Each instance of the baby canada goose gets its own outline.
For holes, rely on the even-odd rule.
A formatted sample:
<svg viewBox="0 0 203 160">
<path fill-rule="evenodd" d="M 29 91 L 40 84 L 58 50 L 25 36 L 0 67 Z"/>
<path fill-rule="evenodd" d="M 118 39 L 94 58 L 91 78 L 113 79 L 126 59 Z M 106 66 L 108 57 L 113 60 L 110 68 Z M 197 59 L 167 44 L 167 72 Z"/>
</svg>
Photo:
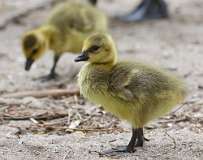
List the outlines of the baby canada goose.
<svg viewBox="0 0 203 160">
<path fill-rule="evenodd" d="M 82 51 L 82 54 L 75 59 L 76 62 L 83 61 L 88 61 L 82 68 L 79 73 L 78 81 L 81 93 L 88 99 L 93 102 L 101 105 L 108 111 L 120 118 L 126 120 L 132 124 L 132 137 L 127 147 L 126 151 L 131 152 L 135 151 L 134 147 L 143 146 L 144 139 L 143 129 L 144 125 L 151 120 L 163 115 L 178 103 L 182 102 L 186 94 L 186 91 L 182 82 L 168 73 L 161 70 L 138 62 L 117 61 L 117 51 L 114 43 L 112 39 L 108 34 L 96 33 L 87 38 L 84 43 Z"/>
<path fill-rule="evenodd" d="M 62 54 L 65 52 L 79 53 L 82 48 L 83 42 L 87 37 L 90 33 L 99 32 L 103 32 L 107 31 L 107 19 L 105 15 L 100 11 L 92 6 L 78 3 L 71 2 L 67 2 L 58 5 L 53 11 L 47 22 L 41 26 L 33 30 L 29 31 L 23 36 L 22 41 L 22 47 L 24 54 L 26 58 L 25 70 L 30 70 L 32 64 L 44 54 L 46 50 L 50 49 L 54 51 L 54 62 L 52 67 L 50 73 L 47 78 L 51 79 L 56 77 L 55 69 L 58 61 Z"/>
</svg>

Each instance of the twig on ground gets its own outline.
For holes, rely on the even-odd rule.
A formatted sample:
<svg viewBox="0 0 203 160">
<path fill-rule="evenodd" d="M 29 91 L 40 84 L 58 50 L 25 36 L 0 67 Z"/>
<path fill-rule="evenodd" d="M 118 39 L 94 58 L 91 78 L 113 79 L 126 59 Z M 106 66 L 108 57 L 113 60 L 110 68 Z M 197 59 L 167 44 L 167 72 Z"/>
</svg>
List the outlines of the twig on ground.
<svg viewBox="0 0 203 160">
<path fill-rule="evenodd" d="M 37 98 L 50 97 L 56 97 L 54 98 L 65 96 L 67 97 L 72 96 L 78 95 L 80 94 L 79 89 L 72 90 L 60 89 L 51 89 L 49 90 L 43 90 L 39 91 L 41 90 L 35 91 L 27 91 L 12 93 L 2 95 L 2 98 L 16 98 L 33 97 Z"/>
<path fill-rule="evenodd" d="M 67 152 L 63 158 L 63 160 L 70 159 L 71 155 L 72 154 L 74 154 L 72 147 L 68 146 L 66 147 L 71 150 L 69 152 L 68 150 L 68 154 Z M 72 152 L 72 153 L 71 153 L 71 152 Z"/>
<path fill-rule="evenodd" d="M 99 155 L 99 157 L 107 157 L 109 159 L 113 160 L 117 159 L 121 159 L 123 155 L 121 151 L 119 155 L 118 152 L 114 151 L 113 147 L 112 150 L 105 151 L 103 152 L 97 151 L 93 151 L 89 150 L 90 155 L 91 153 L 95 153 Z"/>
<path fill-rule="evenodd" d="M 197 101 L 191 100 L 189 100 L 183 103 L 176 109 L 172 112 L 170 113 L 172 114 L 176 113 L 176 112 L 185 106 L 191 104 L 193 104 Z"/>
<path fill-rule="evenodd" d="M 170 135 L 169 135 L 167 131 L 165 131 L 165 134 L 172 140 L 174 145 L 173 148 L 174 149 L 176 149 L 176 143 L 175 138 Z"/>
<path fill-rule="evenodd" d="M 11 106 L 12 105 L 21 105 L 22 103 L 23 102 L 18 99 L 6 99 L 2 97 L 2 96 L 1 94 L 0 100 L 0 107 L 3 108 L 1 106 L 6 106 L 7 108 Z"/>
<path fill-rule="evenodd" d="M 177 123 L 184 122 L 191 121 L 191 117 L 187 116 L 185 116 L 185 117 L 177 119 L 173 119 L 171 118 L 164 121 L 161 121 L 157 122 L 162 124 L 163 123 Z M 164 117 L 160 119 L 166 119 Z"/>
<path fill-rule="evenodd" d="M 40 124 L 39 123 L 36 119 L 32 118 L 30 118 L 30 122 L 31 121 L 36 124 Z"/>
<path fill-rule="evenodd" d="M 95 153 L 99 155 L 99 157 L 105 157 L 103 156 L 109 157 L 109 154 L 104 153 L 97 151 L 91 151 L 90 149 L 89 153 L 92 154 L 90 153 Z"/>
<path fill-rule="evenodd" d="M 67 127 L 66 132 L 80 131 L 83 132 L 103 132 L 114 131 L 118 130 L 116 131 L 124 131 L 120 128 L 115 128 L 117 127 L 113 128 L 83 128 L 85 129 L 79 128 L 70 128 L 72 129 L 68 128 Z"/>
<path fill-rule="evenodd" d="M 84 133 L 93 132 L 111 132 L 116 131 L 123 132 L 124 130 L 118 127 L 114 127 L 108 128 L 104 127 L 90 128 L 69 128 L 68 126 L 64 126 L 54 125 L 46 123 L 42 123 L 40 124 L 36 124 L 35 128 L 37 127 L 41 128 L 40 127 L 46 130 L 51 130 L 60 131 L 72 133 L 73 132 L 80 131 Z"/>
<path fill-rule="evenodd" d="M 37 120 L 51 120 L 61 118 L 68 116 L 68 114 L 66 113 L 58 113 L 50 114 L 47 112 L 45 112 L 45 113 L 37 115 L 31 116 L 33 115 L 27 116 L 19 117 L 8 114 L 3 114 L 3 119 L 6 120 L 31 120 L 31 119 L 36 121 Z"/>
</svg>

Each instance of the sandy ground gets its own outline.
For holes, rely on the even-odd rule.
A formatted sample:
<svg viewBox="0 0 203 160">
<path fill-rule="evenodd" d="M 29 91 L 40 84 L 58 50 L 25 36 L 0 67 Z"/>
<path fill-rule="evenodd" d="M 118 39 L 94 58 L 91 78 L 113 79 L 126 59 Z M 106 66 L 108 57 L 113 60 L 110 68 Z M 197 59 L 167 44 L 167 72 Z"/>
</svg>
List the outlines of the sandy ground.
<svg viewBox="0 0 203 160">
<path fill-rule="evenodd" d="M 110 20 L 110 31 L 116 42 L 119 52 L 121 58 L 130 59 L 139 59 L 148 63 L 152 63 L 168 69 L 184 78 L 188 86 L 189 92 L 187 102 L 184 106 L 157 120 L 146 126 L 145 132 L 146 136 L 150 141 L 145 143 L 144 148 L 138 148 L 136 152 L 132 154 L 119 154 L 115 152 L 108 153 L 118 146 L 126 145 L 130 137 L 130 126 L 124 122 L 121 122 L 117 119 L 94 105 L 87 102 L 81 97 L 74 96 L 69 98 L 63 97 L 55 98 L 47 97 L 39 99 L 31 97 L 27 97 L 19 99 L 0 97 L 0 160 L 32 160 L 39 159 L 37 160 L 93 159 L 144 159 L 142 160 L 155 159 L 199 160 L 203 159 L 203 85 L 203 53 L 203 11 L 203 1 L 195 0 L 182 0 L 180 1 L 173 0 L 168 1 L 171 15 L 169 20 L 143 22 L 138 24 L 126 24 L 119 22 L 114 19 Z M 74 78 L 80 67 L 72 62 L 75 55 L 67 54 L 61 59 L 57 70 L 60 75 L 60 80 L 43 83 L 37 79 L 48 72 L 52 63 L 52 54 L 47 54 L 39 61 L 35 64 L 30 72 L 24 72 L 24 60 L 20 46 L 20 38 L 25 31 L 35 27 L 42 23 L 50 10 L 50 0 L 43 1 L 43 5 L 38 1 L 26 1 L 27 5 L 22 7 L 24 0 L 18 0 L 16 4 L 11 1 L 0 0 L 0 12 L 1 16 L 0 25 L 0 95 L 21 91 L 50 89 L 53 88 L 66 88 L 71 86 L 75 86 Z M 109 17 L 124 14 L 132 8 L 134 4 L 132 1 L 112 0 L 113 1 L 103 0 L 98 6 L 106 12 Z"/>
</svg>

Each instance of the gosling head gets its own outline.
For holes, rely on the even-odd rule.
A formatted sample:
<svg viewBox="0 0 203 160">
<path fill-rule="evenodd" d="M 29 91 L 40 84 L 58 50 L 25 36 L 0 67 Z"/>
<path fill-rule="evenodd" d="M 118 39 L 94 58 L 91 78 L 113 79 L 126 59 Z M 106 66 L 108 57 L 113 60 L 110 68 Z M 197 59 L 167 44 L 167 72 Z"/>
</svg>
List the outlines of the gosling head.
<svg viewBox="0 0 203 160">
<path fill-rule="evenodd" d="M 30 32 L 26 34 L 25 34 L 22 40 L 22 47 L 24 54 L 26 58 L 25 69 L 27 71 L 29 71 L 32 65 L 35 61 L 41 57 L 47 48 L 47 42 L 45 38 L 42 34 L 35 32 Z"/>
<path fill-rule="evenodd" d="M 76 56 L 75 62 L 83 61 L 87 61 L 91 63 L 98 64 L 115 64 L 117 60 L 117 56 L 116 49 L 115 45 L 110 35 L 107 34 L 97 33 L 88 37 L 84 42 L 81 55 L 80 54 L 77 58 Z"/>
</svg>

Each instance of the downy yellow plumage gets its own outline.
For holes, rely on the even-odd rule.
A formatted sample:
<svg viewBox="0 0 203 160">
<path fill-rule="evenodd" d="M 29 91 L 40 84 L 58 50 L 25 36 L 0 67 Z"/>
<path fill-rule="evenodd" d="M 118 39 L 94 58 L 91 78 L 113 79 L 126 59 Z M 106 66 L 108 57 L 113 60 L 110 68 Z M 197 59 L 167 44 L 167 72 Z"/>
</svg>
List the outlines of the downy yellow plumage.
<svg viewBox="0 0 203 160">
<path fill-rule="evenodd" d="M 39 27 L 26 33 L 25 34 L 22 39 L 22 48 L 27 61 L 26 62 L 25 69 L 28 70 L 31 68 L 32 63 L 41 57 L 47 49 L 53 50 L 54 54 L 54 63 L 48 78 L 55 78 L 55 68 L 60 56 L 65 52 L 77 53 L 81 51 L 83 42 L 87 37 L 90 33 L 99 32 L 107 32 L 107 20 L 106 16 L 102 12 L 95 8 L 90 5 L 71 2 L 67 2 L 58 5 L 53 10 L 46 23 Z"/>
<path fill-rule="evenodd" d="M 126 120 L 132 124 L 133 128 L 133 135 L 127 149 L 128 152 L 133 152 L 135 146 L 142 146 L 145 139 L 143 133 L 143 126 L 148 122 L 168 112 L 173 107 L 182 101 L 186 95 L 186 91 L 182 81 L 173 76 L 169 73 L 148 65 L 143 64 L 139 62 L 131 62 L 117 61 L 117 51 L 114 43 L 111 37 L 106 34 L 97 33 L 89 37 L 84 43 L 82 51 L 82 55 L 78 56 L 74 61 L 88 61 L 88 63 L 84 65 L 79 73 L 78 81 L 81 93 L 88 99 L 93 102 L 101 105 L 108 111 L 120 118 Z"/>
</svg>

